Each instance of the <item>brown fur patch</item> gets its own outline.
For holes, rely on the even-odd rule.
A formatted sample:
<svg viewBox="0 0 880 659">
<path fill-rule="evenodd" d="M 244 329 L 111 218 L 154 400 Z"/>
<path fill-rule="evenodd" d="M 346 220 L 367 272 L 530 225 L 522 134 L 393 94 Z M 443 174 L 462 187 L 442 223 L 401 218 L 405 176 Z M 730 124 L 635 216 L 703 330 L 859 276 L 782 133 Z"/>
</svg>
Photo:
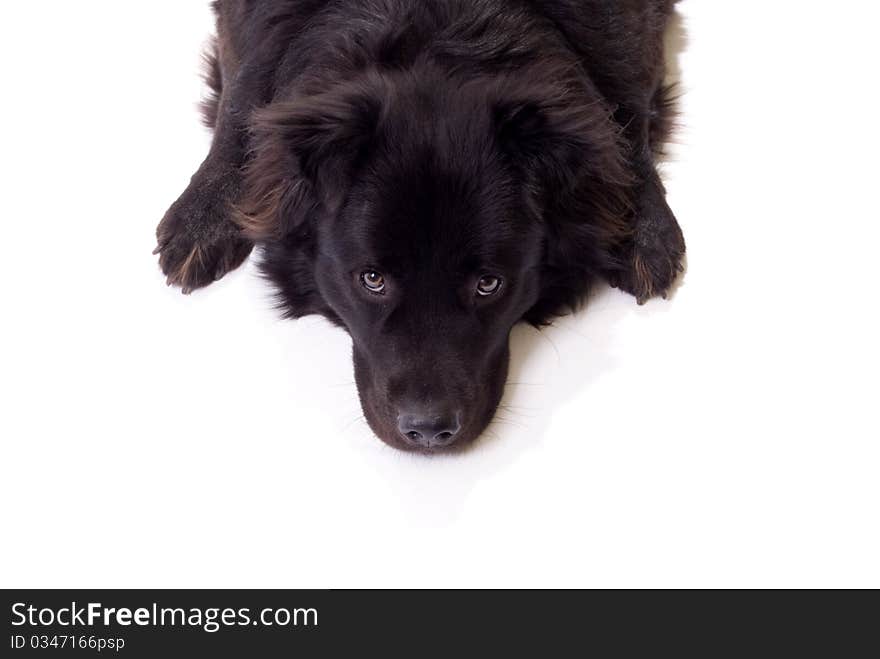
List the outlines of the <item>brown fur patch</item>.
<svg viewBox="0 0 880 659">
<path fill-rule="evenodd" d="M 195 244 L 187 257 L 181 264 L 175 272 L 169 277 L 169 281 L 181 285 L 184 294 L 189 294 L 196 285 L 195 278 L 195 269 L 203 267 L 204 259 L 203 249 L 199 244 Z"/>
<path fill-rule="evenodd" d="M 633 271 L 635 275 L 634 286 L 635 284 L 635 294 L 639 304 L 643 304 L 654 295 L 654 277 L 647 263 L 636 248 L 633 258 Z"/>
</svg>

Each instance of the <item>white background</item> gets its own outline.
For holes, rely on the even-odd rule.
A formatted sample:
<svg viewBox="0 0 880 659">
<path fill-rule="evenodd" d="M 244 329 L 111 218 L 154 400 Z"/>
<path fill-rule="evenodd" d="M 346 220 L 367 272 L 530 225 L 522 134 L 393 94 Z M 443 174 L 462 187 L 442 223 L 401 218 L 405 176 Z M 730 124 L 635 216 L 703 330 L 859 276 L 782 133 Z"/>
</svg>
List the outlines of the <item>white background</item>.
<svg viewBox="0 0 880 659">
<path fill-rule="evenodd" d="M 156 224 L 205 155 L 210 137 L 197 120 L 199 52 L 212 26 L 206 1 L 19 3 L 4 8 L 0 28 L 3 254 L 0 260 L 2 417 L 0 585 L 25 587 L 702 586 L 880 586 L 878 379 L 878 175 L 877 12 L 871 2 L 684 2 L 671 40 L 672 69 L 683 81 L 682 129 L 665 170 L 669 196 L 689 243 L 688 271 L 673 299 L 640 306 L 618 291 L 602 289 L 586 310 L 541 333 L 522 326 L 514 332 L 511 382 L 502 417 L 473 451 L 454 457 L 421 458 L 393 451 L 372 437 L 359 415 L 347 336 L 320 319 L 280 321 L 252 263 L 191 298 L 166 287 L 151 253 Z"/>
</svg>

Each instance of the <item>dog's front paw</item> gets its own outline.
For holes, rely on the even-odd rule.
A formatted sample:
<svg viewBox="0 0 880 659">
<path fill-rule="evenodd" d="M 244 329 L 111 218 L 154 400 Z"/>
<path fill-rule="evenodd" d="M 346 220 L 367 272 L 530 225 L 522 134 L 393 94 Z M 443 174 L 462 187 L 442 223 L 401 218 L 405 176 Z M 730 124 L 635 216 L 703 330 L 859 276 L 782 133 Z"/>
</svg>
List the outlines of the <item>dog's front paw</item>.
<svg viewBox="0 0 880 659">
<path fill-rule="evenodd" d="M 643 304 L 652 297 L 659 295 L 665 297 L 677 277 L 683 270 L 683 259 L 686 249 L 682 232 L 673 214 L 663 198 L 644 204 L 638 209 L 632 238 L 619 252 L 620 269 L 611 276 L 612 284 L 636 297 L 639 304 Z"/>
<path fill-rule="evenodd" d="M 185 294 L 212 283 L 240 265 L 247 258 L 253 247 L 253 243 L 242 237 L 240 230 L 230 219 L 230 198 L 220 190 L 213 195 L 209 189 L 196 192 L 188 190 L 168 211 L 157 227 L 158 246 L 154 252 L 159 255 L 159 263 L 169 285 L 178 285 Z"/>
</svg>

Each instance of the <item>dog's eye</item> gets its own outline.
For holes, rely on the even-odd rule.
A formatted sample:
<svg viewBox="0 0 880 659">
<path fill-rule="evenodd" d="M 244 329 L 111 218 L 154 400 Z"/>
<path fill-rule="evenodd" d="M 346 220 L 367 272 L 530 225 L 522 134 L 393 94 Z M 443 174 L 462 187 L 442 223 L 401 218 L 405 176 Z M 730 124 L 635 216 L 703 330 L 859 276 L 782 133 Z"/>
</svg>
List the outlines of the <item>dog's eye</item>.
<svg viewBox="0 0 880 659">
<path fill-rule="evenodd" d="M 372 293 L 381 293 L 385 290 L 386 284 L 384 276 L 377 272 L 373 271 L 367 271 L 361 274 L 361 281 L 363 286 Z"/>
<path fill-rule="evenodd" d="M 477 292 L 479 296 L 486 297 L 496 294 L 501 287 L 502 281 L 499 277 L 490 275 L 488 276 L 483 276 L 479 281 L 477 287 Z"/>
</svg>

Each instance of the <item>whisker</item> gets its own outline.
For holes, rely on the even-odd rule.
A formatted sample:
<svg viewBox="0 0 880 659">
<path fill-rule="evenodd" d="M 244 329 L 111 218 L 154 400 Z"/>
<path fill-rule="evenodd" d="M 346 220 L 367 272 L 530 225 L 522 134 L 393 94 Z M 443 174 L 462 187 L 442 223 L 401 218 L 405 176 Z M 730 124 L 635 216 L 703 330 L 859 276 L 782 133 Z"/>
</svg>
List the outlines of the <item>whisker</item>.
<svg viewBox="0 0 880 659">
<path fill-rule="evenodd" d="M 553 349 L 556 355 L 558 363 L 561 363 L 562 359 L 558 348 L 556 345 L 547 333 L 537 330 L 535 330 L 539 335 L 549 342 Z"/>
<path fill-rule="evenodd" d="M 506 405 L 499 405 L 498 409 L 520 416 L 527 418 L 534 418 L 541 408 L 513 407 Z"/>
<path fill-rule="evenodd" d="M 518 428 L 527 429 L 530 427 L 523 423 L 510 419 L 500 416 L 496 415 L 495 420 L 496 421 L 503 424 L 507 424 L 518 427 Z"/>
<path fill-rule="evenodd" d="M 366 424 L 366 420 L 365 415 L 361 414 L 348 423 L 342 428 L 338 431 L 341 433 L 345 432 L 357 423 L 362 421 Z"/>
</svg>

